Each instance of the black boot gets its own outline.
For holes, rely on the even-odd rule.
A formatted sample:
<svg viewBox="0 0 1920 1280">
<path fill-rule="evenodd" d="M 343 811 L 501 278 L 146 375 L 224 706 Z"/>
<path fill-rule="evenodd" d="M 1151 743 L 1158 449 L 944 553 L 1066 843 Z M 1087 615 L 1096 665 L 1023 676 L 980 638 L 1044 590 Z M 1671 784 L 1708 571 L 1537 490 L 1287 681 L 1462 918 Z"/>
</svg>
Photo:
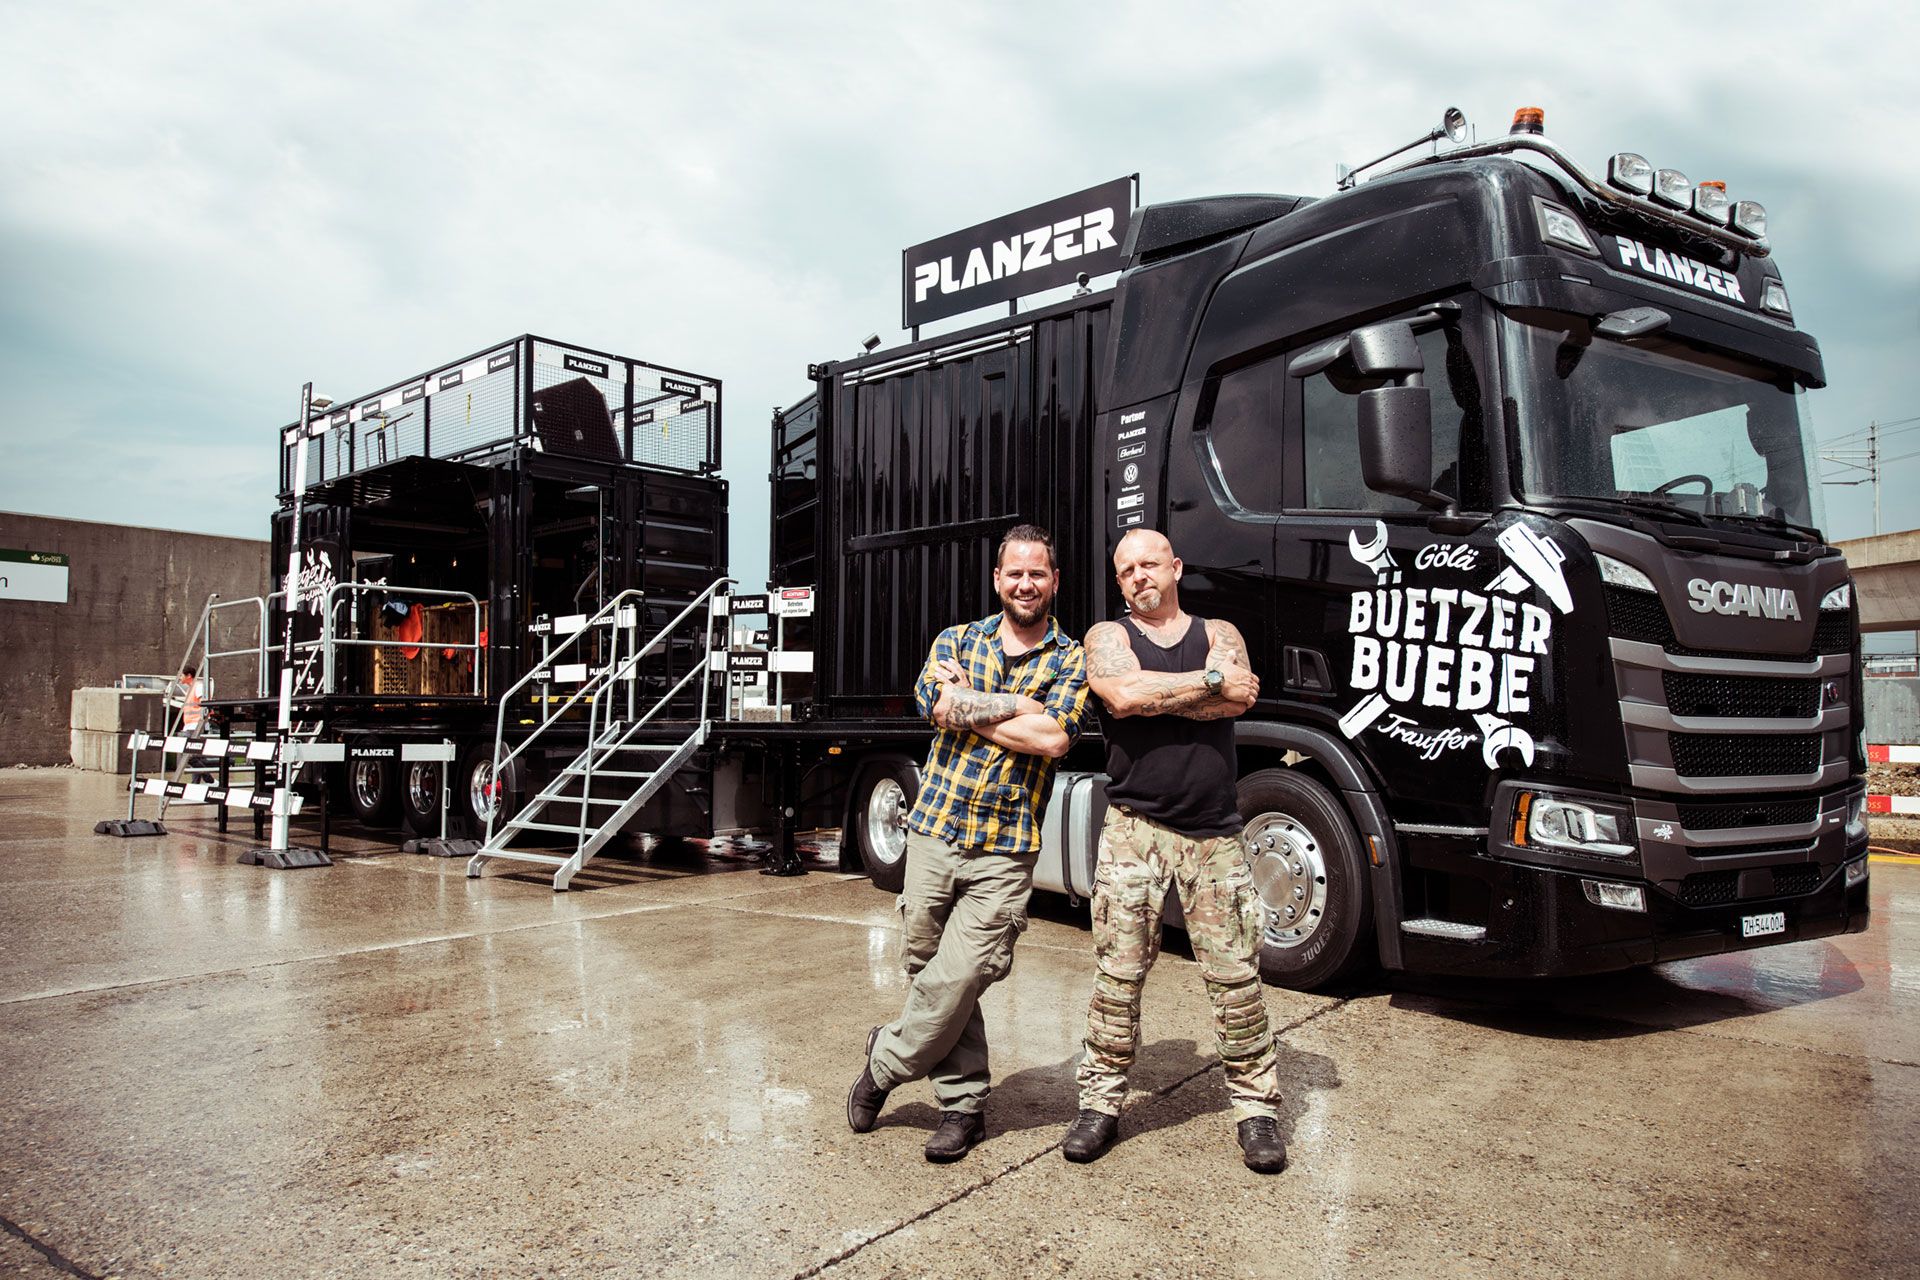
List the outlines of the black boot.
<svg viewBox="0 0 1920 1280">
<path fill-rule="evenodd" d="M 860 1073 L 851 1087 L 847 1102 L 847 1116 L 850 1127 L 856 1133 L 869 1132 L 874 1128 L 889 1091 L 876 1084 L 871 1073 L 871 1055 L 881 1027 L 873 1027 L 866 1041 L 866 1056 Z"/>
<path fill-rule="evenodd" d="M 1119 1118 L 1096 1110 L 1082 1109 L 1068 1130 L 1062 1145 L 1063 1156 L 1070 1162 L 1083 1163 L 1094 1161 L 1104 1154 L 1118 1138 Z"/>
<path fill-rule="evenodd" d="M 1286 1167 L 1286 1150 L 1278 1132 L 1276 1120 L 1270 1117 L 1252 1117 L 1238 1122 L 1237 1133 L 1246 1167 L 1257 1172 L 1278 1173 Z"/>
<path fill-rule="evenodd" d="M 925 1146 L 924 1153 L 928 1162 L 947 1163 L 962 1159 L 985 1135 L 984 1116 L 979 1113 L 966 1113 L 954 1111 L 942 1111 L 940 1124 Z"/>
</svg>

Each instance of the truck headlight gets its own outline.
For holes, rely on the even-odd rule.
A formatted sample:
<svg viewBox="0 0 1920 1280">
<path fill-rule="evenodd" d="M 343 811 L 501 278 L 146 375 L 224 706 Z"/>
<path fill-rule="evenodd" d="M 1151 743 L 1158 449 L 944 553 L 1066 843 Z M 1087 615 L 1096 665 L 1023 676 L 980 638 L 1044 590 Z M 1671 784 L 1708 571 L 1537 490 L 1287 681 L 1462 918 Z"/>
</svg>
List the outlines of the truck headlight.
<svg viewBox="0 0 1920 1280">
<path fill-rule="evenodd" d="M 1631 814 L 1622 806 L 1617 807 L 1540 792 L 1523 791 L 1516 797 L 1513 827 L 1513 843 L 1518 846 L 1612 857 L 1630 857 L 1635 851 L 1634 844 L 1623 838 L 1623 832 L 1630 830 Z"/>
<path fill-rule="evenodd" d="M 1596 561 L 1604 583 L 1630 589 L 1656 593 L 1656 588 L 1648 576 L 1640 569 L 1603 554 L 1595 554 Z"/>
<path fill-rule="evenodd" d="M 1867 798 L 1865 791 L 1855 794 L 1850 800 L 1844 833 L 1847 841 L 1862 840 L 1868 837 Z"/>
<path fill-rule="evenodd" d="M 1821 610 L 1847 610 L 1851 604 L 1851 583 L 1847 582 L 1835 587 L 1824 596 L 1820 603 Z"/>
<path fill-rule="evenodd" d="M 1844 887 L 1850 888 L 1867 880 L 1869 876 L 1869 859 L 1865 855 L 1858 859 L 1845 865 Z"/>
</svg>

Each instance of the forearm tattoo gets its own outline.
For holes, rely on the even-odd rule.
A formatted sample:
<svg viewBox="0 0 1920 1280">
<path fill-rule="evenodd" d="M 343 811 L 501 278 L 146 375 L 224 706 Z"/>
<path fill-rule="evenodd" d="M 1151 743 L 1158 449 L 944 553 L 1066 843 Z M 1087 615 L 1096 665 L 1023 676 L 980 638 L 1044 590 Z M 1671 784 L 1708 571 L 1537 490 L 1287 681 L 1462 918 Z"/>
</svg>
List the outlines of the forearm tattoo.
<svg viewBox="0 0 1920 1280">
<path fill-rule="evenodd" d="M 949 693 L 943 720 L 946 727 L 953 729 L 968 729 L 1002 722 L 1010 719 L 1019 712 L 1018 696 L 1010 693 L 985 693 L 969 690 L 956 690 Z"/>
</svg>

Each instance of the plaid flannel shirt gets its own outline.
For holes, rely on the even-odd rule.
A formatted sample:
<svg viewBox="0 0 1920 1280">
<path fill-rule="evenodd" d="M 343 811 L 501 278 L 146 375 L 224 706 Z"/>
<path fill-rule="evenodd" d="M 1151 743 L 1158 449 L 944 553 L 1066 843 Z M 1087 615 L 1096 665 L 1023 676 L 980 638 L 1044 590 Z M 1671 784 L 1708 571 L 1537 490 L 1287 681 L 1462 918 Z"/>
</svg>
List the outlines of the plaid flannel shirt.
<svg viewBox="0 0 1920 1280">
<path fill-rule="evenodd" d="M 919 793 L 907 822 L 911 830 L 958 846 L 1015 855 L 1035 852 L 1056 761 L 1047 757 L 1009 750 L 973 731 L 936 728 Z M 1085 728 L 1088 695 L 1083 648 L 1050 617 L 1045 637 L 1032 650 L 1008 660 L 999 637 L 1001 613 L 946 629 L 936 638 L 915 688 L 917 708 L 929 718 L 944 688 L 936 675 L 938 663 L 952 660 L 966 672 L 970 687 L 982 692 L 1021 694 L 1035 699 L 1071 739 Z"/>
</svg>

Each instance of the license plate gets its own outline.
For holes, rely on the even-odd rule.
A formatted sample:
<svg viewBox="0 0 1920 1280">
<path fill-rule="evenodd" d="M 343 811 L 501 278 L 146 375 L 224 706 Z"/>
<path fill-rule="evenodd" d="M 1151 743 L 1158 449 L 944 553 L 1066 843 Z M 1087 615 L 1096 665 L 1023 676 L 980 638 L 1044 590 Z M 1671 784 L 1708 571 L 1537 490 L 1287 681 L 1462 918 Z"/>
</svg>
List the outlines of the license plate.
<svg viewBox="0 0 1920 1280">
<path fill-rule="evenodd" d="M 1746 938 L 1753 938 L 1785 933 L 1785 915 L 1784 911 L 1749 915 L 1741 917 L 1741 937 Z"/>
</svg>

